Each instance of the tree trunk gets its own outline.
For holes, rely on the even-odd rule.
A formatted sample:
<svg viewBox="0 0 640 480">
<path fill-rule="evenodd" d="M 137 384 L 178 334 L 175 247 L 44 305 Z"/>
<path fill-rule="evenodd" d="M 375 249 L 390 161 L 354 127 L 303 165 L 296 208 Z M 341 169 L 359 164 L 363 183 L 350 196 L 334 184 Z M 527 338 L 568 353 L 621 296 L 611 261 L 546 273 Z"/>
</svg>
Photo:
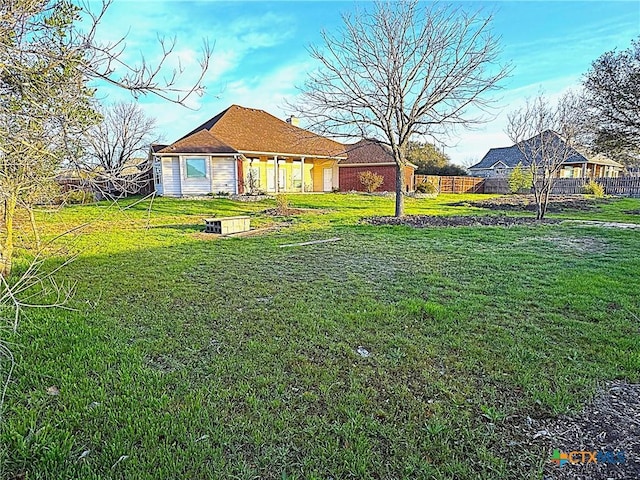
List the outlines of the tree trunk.
<svg viewBox="0 0 640 480">
<path fill-rule="evenodd" d="M 395 214 L 396 217 L 400 217 L 404 216 L 404 198 L 405 168 L 399 164 L 396 164 L 396 191 Z"/>
<path fill-rule="evenodd" d="M 537 203 L 537 211 L 536 220 L 543 220 L 547 210 L 548 202 L 551 188 L 551 184 L 547 184 L 549 185 L 544 185 L 541 193 L 539 201 Z"/>
<path fill-rule="evenodd" d="M 11 195 L 5 200 L 4 224 L 6 232 L 5 237 L 0 248 L 0 275 L 6 278 L 10 275 L 12 267 L 12 260 L 14 248 L 13 240 L 14 234 L 14 220 L 17 202 L 17 198 L 15 195 Z"/>
</svg>

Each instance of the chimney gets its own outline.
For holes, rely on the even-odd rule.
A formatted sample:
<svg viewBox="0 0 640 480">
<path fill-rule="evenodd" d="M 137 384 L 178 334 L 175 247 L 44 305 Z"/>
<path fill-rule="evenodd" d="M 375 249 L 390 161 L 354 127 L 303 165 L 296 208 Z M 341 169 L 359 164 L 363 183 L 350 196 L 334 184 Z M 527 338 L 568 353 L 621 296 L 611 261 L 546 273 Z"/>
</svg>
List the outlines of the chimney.
<svg viewBox="0 0 640 480">
<path fill-rule="evenodd" d="M 292 115 L 286 119 L 286 122 L 294 126 L 299 127 L 299 118 L 295 116 Z"/>
</svg>

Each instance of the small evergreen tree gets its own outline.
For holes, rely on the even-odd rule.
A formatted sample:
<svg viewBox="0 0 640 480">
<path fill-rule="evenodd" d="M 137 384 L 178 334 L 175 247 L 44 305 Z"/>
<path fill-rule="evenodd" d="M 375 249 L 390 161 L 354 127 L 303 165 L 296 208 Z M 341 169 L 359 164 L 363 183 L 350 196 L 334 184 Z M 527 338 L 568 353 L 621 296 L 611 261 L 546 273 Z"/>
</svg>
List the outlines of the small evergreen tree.
<svg viewBox="0 0 640 480">
<path fill-rule="evenodd" d="M 508 181 L 510 193 L 515 194 L 524 189 L 530 189 L 532 185 L 533 179 L 533 174 L 529 169 L 525 170 L 519 162 L 509 176 Z"/>
</svg>

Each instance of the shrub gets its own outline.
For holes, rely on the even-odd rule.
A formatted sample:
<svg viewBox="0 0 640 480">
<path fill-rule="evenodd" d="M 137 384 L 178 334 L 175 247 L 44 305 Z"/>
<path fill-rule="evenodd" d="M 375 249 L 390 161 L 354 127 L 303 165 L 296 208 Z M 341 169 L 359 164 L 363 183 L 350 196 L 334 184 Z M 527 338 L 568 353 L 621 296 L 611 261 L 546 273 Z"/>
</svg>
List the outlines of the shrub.
<svg viewBox="0 0 640 480">
<path fill-rule="evenodd" d="M 284 194 L 279 194 L 275 196 L 276 204 L 276 211 L 278 215 L 289 215 L 290 206 L 288 197 Z"/>
<path fill-rule="evenodd" d="M 428 181 L 424 181 L 416 186 L 416 192 L 418 193 L 431 194 L 436 194 L 438 193 L 437 188 L 434 184 Z"/>
<path fill-rule="evenodd" d="M 378 189 L 382 185 L 384 181 L 384 177 L 383 176 L 370 171 L 360 172 L 359 177 L 360 183 L 362 184 L 366 192 L 371 193 Z"/>
<path fill-rule="evenodd" d="M 595 180 L 590 180 L 584 187 L 584 193 L 593 195 L 598 198 L 604 198 L 604 187 L 600 184 L 594 181 Z"/>
<path fill-rule="evenodd" d="M 508 182 L 510 193 L 515 194 L 523 190 L 529 190 L 532 186 L 533 180 L 533 176 L 532 172 L 528 168 L 525 172 L 520 162 L 511 173 L 508 178 Z"/>
<path fill-rule="evenodd" d="M 247 194 L 252 195 L 259 195 L 259 190 L 260 184 L 258 171 L 255 169 L 249 169 L 246 179 L 245 186 L 246 186 Z"/>
<path fill-rule="evenodd" d="M 67 192 L 63 195 L 63 201 L 68 204 L 82 204 L 93 203 L 95 200 L 95 196 L 93 192 L 87 190 L 79 189 L 75 189 Z"/>
</svg>

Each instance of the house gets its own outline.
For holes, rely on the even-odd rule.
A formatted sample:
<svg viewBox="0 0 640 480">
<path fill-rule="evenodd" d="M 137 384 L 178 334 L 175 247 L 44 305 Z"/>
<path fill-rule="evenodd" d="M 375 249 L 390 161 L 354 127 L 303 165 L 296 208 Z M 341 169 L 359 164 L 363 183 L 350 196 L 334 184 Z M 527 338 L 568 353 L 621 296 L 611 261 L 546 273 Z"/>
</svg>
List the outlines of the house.
<svg viewBox="0 0 640 480">
<path fill-rule="evenodd" d="M 570 149 L 569 157 L 562 164 L 557 176 L 561 178 L 582 178 L 617 177 L 624 168 L 622 164 L 603 157 L 595 157 L 588 159 L 574 149 Z M 481 161 L 469 168 L 470 175 L 481 177 L 507 177 L 514 168 L 519 164 L 526 168 L 530 164 L 521 152 L 522 145 L 513 145 L 509 147 L 494 148 L 490 149 Z M 564 144 L 564 140 L 556 133 L 548 130 L 523 142 L 525 148 L 536 145 L 542 135 L 552 137 L 544 141 Z"/>
<path fill-rule="evenodd" d="M 338 188 L 338 162 L 345 158 L 344 145 L 298 127 L 294 116 L 285 122 L 262 110 L 232 105 L 170 145 L 153 145 L 151 151 L 154 163 L 154 181 L 156 192 L 161 195 L 178 197 L 222 192 L 231 194 L 262 192 L 272 193 L 283 192 L 328 192 Z"/>
<path fill-rule="evenodd" d="M 359 178 L 360 173 L 370 171 L 381 175 L 384 180 L 378 191 L 396 191 L 396 164 L 389 147 L 372 140 L 362 140 L 354 144 L 345 145 L 347 159 L 339 161 L 339 185 L 341 191 L 361 191 L 365 190 Z M 414 173 L 417 166 L 409 163 L 405 168 L 405 191 L 412 191 L 414 183 Z"/>
</svg>

